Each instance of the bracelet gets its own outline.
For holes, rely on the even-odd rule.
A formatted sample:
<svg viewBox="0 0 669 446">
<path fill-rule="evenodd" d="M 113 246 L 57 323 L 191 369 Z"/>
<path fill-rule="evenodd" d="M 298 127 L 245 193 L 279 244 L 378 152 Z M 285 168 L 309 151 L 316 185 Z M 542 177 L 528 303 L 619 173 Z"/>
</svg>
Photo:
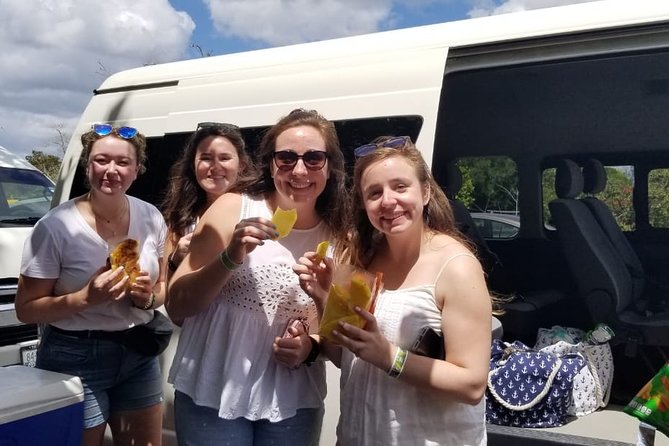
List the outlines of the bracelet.
<svg viewBox="0 0 669 446">
<path fill-rule="evenodd" d="M 133 306 L 142 310 L 148 310 L 152 308 L 154 306 L 155 302 L 155 295 L 152 291 L 149 301 L 142 307 L 140 307 L 134 304 L 134 302 L 133 301 Z"/>
<path fill-rule="evenodd" d="M 308 366 L 309 366 L 315 362 L 315 361 L 320 354 L 320 345 L 318 341 L 314 338 L 310 336 L 309 337 L 309 338 L 311 342 L 311 349 L 309 354 L 307 358 L 302 362 Z"/>
<path fill-rule="evenodd" d="M 408 355 L 408 351 L 398 346 L 393 362 L 390 368 L 387 373 L 389 377 L 395 378 L 399 378 L 402 372 L 406 362 Z"/>
<path fill-rule="evenodd" d="M 231 272 L 235 270 L 241 266 L 242 264 L 235 263 L 235 262 L 231 260 L 227 252 L 227 248 L 220 253 L 219 258 L 220 261 L 224 268 Z"/>
</svg>

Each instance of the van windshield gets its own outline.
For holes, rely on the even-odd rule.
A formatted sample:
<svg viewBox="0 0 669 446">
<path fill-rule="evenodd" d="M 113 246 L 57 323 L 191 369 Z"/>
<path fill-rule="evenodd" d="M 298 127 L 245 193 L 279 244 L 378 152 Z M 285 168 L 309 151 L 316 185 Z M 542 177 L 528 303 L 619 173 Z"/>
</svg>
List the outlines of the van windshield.
<svg viewBox="0 0 669 446">
<path fill-rule="evenodd" d="M 51 199 L 54 192 L 54 185 L 47 177 L 40 172 L 35 170 L 0 167 L 0 227 L 17 226 L 32 226 L 50 209 Z"/>
</svg>

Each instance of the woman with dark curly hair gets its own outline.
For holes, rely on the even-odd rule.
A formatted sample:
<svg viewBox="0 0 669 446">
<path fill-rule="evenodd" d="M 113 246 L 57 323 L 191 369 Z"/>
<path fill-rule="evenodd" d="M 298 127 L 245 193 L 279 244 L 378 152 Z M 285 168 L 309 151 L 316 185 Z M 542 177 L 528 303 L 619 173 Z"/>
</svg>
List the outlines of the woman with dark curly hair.
<svg viewBox="0 0 669 446">
<path fill-rule="evenodd" d="M 170 170 L 167 192 L 162 207 L 169 231 L 166 247 L 168 276 L 171 276 L 188 252 L 192 233 L 199 219 L 209 206 L 219 197 L 232 189 L 238 181 L 244 184 L 256 178 L 255 169 L 245 149 L 245 143 L 239 128 L 232 124 L 211 122 L 199 123 L 197 129 L 187 141 L 183 153 Z"/>
</svg>

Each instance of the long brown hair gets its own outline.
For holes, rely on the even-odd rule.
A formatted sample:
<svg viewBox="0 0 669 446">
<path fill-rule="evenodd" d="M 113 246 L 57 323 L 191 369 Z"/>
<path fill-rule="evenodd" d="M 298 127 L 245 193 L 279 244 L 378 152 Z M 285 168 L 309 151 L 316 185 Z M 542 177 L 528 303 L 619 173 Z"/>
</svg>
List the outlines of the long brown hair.
<svg viewBox="0 0 669 446">
<path fill-rule="evenodd" d="M 403 158 L 413 167 L 421 186 L 430 188 L 430 196 L 427 204 L 423 210 L 423 218 L 425 226 L 434 233 L 441 233 L 449 235 L 462 243 L 469 248 L 469 244 L 457 228 L 452 210 L 446 196 L 434 179 L 420 152 L 409 138 L 405 138 L 404 143 L 398 146 L 388 147 L 383 146 L 384 142 L 397 137 L 384 136 L 376 138 L 371 144 L 377 145 L 376 149 L 356 159 L 353 177 L 354 191 L 352 208 L 353 222 L 349 241 L 344 247 L 336 248 L 335 255 L 342 263 L 351 263 L 362 268 L 366 268 L 373 258 L 377 247 L 383 236 L 370 222 L 365 209 L 361 188 L 361 179 L 363 174 L 369 166 L 389 158 L 396 157 Z"/>
</svg>

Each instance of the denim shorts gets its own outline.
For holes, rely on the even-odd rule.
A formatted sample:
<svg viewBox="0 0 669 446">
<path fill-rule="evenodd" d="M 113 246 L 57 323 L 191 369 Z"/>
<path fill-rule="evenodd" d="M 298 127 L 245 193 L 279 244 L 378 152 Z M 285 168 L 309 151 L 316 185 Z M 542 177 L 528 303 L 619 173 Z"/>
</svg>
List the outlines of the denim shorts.
<svg viewBox="0 0 669 446">
<path fill-rule="evenodd" d="M 324 412 L 324 408 L 308 408 L 298 409 L 295 416 L 278 422 L 271 422 L 267 420 L 250 421 L 244 418 L 238 418 L 230 420 L 219 417 L 217 409 L 196 405 L 186 393 L 175 391 L 175 425 L 178 445 L 183 446 L 306 446 L 318 446 Z"/>
<path fill-rule="evenodd" d="M 43 369 L 81 377 L 84 389 L 84 428 L 90 428 L 103 424 L 108 420 L 110 412 L 115 412 L 141 409 L 159 404 L 163 401 L 161 372 L 158 357 L 143 356 L 125 347 L 110 340 L 94 339 L 84 339 L 54 331 L 47 326 L 42 337 L 37 355 L 37 367 Z"/>
</svg>

